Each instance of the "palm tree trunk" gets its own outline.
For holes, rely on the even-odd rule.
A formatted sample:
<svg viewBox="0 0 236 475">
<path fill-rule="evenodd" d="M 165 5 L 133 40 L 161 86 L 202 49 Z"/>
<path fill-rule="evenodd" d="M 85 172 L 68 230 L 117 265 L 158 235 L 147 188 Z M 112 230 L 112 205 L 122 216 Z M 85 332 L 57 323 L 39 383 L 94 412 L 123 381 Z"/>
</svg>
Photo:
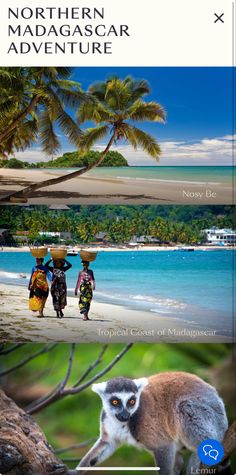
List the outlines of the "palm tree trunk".
<svg viewBox="0 0 236 475">
<path fill-rule="evenodd" d="M 49 179 L 39 183 L 36 183 L 27 187 L 22 190 L 12 194 L 7 197 L 0 199 L 0 201 L 9 202 L 7 201 L 14 202 L 27 202 L 27 197 L 33 192 L 39 189 L 50 186 L 70 180 L 76 177 L 80 176 L 94 168 L 95 168 L 101 164 L 105 158 L 115 138 L 115 131 L 109 141 L 106 147 L 96 162 L 81 169 L 68 174 L 55 178 Z"/>
<path fill-rule="evenodd" d="M 24 111 L 20 113 L 12 123 L 4 132 L 0 133 L 0 143 L 2 143 L 4 139 L 6 139 L 9 134 L 15 129 L 36 106 L 38 101 L 39 101 L 39 96 L 35 96 L 37 95 L 33 96 L 30 102 Z"/>
</svg>

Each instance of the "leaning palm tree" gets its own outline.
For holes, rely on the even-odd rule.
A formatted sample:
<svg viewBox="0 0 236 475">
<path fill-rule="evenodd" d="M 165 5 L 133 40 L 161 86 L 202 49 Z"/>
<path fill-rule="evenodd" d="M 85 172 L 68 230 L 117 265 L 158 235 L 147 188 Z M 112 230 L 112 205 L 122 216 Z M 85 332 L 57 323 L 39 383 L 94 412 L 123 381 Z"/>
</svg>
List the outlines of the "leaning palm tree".
<svg viewBox="0 0 236 475">
<path fill-rule="evenodd" d="M 13 194 L 8 198 L 12 201 L 25 200 L 31 192 L 44 187 L 54 185 L 79 176 L 100 165 L 105 158 L 112 145 L 122 141 L 126 141 L 132 145 L 134 149 L 140 147 L 152 157 L 158 161 L 162 150 L 154 137 L 134 125 L 138 121 L 142 122 L 147 121 L 164 122 L 166 116 L 163 107 L 154 101 L 146 103 L 143 97 L 150 92 L 150 88 L 146 80 L 133 80 L 130 76 L 122 80 L 115 77 L 104 82 L 95 84 L 90 87 L 88 93 L 90 98 L 80 103 L 78 110 L 78 118 L 79 124 L 89 121 L 95 122 L 95 127 L 88 129 L 80 138 L 80 150 L 84 151 L 88 151 L 97 141 L 109 137 L 106 145 L 98 160 L 81 169 L 65 175 L 39 183 L 31 185 L 23 190 Z"/>
<path fill-rule="evenodd" d="M 3 157 L 17 150 L 23 150 L 29 146 L 32 142 L 37 140 L 41 145 L 44 152 L 50 156 L 54 154 L 59 150 L 60 146 L 58 135 L 55 130 L 55 126 L 58 126 L 72 144 L 78 147 L 81 135 L 81 131 L 78 125 L 66 111 L 66 107 L 77 109 L 79 102 L 85 100 L 86 95 L 82 91 L 78 83 L 69 79 L 71 72 L 71 68 L 44 67 L 40 68 L 30 67 L 22 67 L 17 68 L 0 68 L 0 153 Z"/>
<path fill-rule="evenodd" d="M 123 80 L 116 78 L 109 79 L 106 83 L 100 83 L 96 84 L 89 89 L 89 93 L 97 99 L 96 108 L 91 101 L 80 105 L 78 112 L 79 123 L 83 123 L 87 120 L 95 122 L 96 126 L 87 130 L 84 135 L 81 142 L 81 148 L 88 151 L 96 142 L 110 134 L 108 143 L 101 156 L 94 166 L 99 165 L 104 159 L 112 144 L 124 140 L 130 143 L 135 149 L 139 146 L 152 157 L 158 160 L 160 156 L 161 150 L 155 138 L 133 125 L 133 122 L 140 121 L 153 121 L 164 122 L 165 118 L 165 113 L 162 107 L 155 102 L 145 102 L 141 97 L 151 91 L 146 81 L 134 81 L 130 76 Z"/>
</svg>

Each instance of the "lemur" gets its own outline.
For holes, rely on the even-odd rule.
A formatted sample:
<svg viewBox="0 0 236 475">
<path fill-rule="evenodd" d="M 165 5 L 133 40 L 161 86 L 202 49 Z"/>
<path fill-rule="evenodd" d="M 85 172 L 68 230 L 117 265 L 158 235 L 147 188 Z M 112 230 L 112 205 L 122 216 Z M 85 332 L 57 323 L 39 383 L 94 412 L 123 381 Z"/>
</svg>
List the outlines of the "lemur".
<svg viewBox="0 0 236 475">
<path fill-rule="evenodd" d="M 153 455 L 161 475 L 179 475 L 183 466 L 183 460 L 179 452 L 184 447 L 192 451 L 187 468 L 186 474 L 196 473 L 200 466 L 200 461 L 197 455 L 197 448 L 204 439 L 215 439 L 222 441 L 228 426 L 227 418 L 223 402 L 214 388 L 195 375 L 183 372 L 167 372 L 144 378 L 131 380 L 123 377 L 116 378 L 92 386 L 92 390 L 101 397 L 103 405 L 100 422 L 100 437 L 94 445 L 82 459 L 76 469 L 81 474 L 87 471 L 83 468 L 97 465 L 106 459 L 122 444 L 127 444 L 150 451 Z"/>
</svg>

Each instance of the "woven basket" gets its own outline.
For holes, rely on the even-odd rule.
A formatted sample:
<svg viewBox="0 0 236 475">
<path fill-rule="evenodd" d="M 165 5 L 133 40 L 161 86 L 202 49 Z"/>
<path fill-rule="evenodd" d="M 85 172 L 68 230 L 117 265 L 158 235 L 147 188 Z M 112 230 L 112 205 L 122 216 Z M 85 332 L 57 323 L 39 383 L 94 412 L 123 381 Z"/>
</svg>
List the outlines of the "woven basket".
<svg viewBox="0 0 236 475">
<path fill-rule="evenodd" d="M 89 262 L 95 261 L 95 260 L 97 256 L 97 252 L 93 252 L 84 250 L 81 250 L 80 253 L 81 260 L 83 260 Z"/>
<path fill-rule="evenodd" d="M 64 248 L 50 248 L 50 252 L 52 260 L 54 261 L 58 260 L 65 259 L 67 255 L 67 250 Z"/>
<path fill-rule="evenodd" d="M 32 256 L 36 258 L 43 258 L 47 255 L 48 251 L 48 249 L 44 247 L 31 247 L 30 250 Z"/>
</svg>

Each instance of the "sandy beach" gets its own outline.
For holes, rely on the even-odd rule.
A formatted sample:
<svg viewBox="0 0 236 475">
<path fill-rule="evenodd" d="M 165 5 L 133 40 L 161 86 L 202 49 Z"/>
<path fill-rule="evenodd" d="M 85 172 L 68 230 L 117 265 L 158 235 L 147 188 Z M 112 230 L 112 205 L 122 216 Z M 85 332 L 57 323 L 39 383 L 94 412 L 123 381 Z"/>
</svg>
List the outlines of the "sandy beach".
<svg viewBox="0 0 236 475">
<path fill-rule="evenodd" d="M 83 321 L 78 309 L 78 299 L 74 297 L 68 297 L 68 304 L 65 310 L 65 317 L 61 319 L 56 318 L 51 302 L 51 296 L 48 297 L 45 310 L 45 318 L 41 319 L 28 310 L 28 291 L 24 287 L 0 284 L 0 341 L 35 342 L 63 341 L 68 342 L 133 342 L 137 341 L 148 342 L 207 342 L 211 343 L 224 342 L 230 343 L 233 339 L 221 335 L 214 329 L 208 329 L 170 317 L 165 317 L 148 312 L 130 309 L 123 306 L 92 302 L 90 316 L 91 320 L 87 322 Z"/>
<path fill-rule="evenodd" d="M 28 200 L 29 204 L 85 204 L 182 204 L 233 204 L 232 187 L 220 184 L 212 183 L 188 181 L 190 182 L 159 180 L 151 180 L 133 179 L 126 180 L 121 178 L 102 178 L 92 177 L 84 175 L 57 185 L 46 187 L 33 193 Z M 2 200 L 10 194 L 21 189 L 25 186 L 65 174 L 65 170 L 52 170 L 42 169 L 38 170 L 18 169 L 10 169 L 2 168 L 0 182 L 0 199 Z"/>
<path fill-rule="evenodd" d="M 150 245 L 133 245 L 113 246 L 105 245 L 95 246 L 90 246 L 85 244 L 81 246 L 73 246 L 73 250 L 79 253 L 81 249 L 93 252 L 124 252 L 137 251 L 135 252 L 144 251 L 168 251 L 166 252 L 174 251 L 185 248 L 189 249 L 193 249 L 195 251 L 208 251 L 215 250 L 220 251 L 231 250 L 235 250 L 234 246 L 224 245 L 225 246 L 209 245 L 200 245 L 196 246 L 192 245 L 180 245 L 172 246 L 164 245 L 166 246 Z M 5 246 L 0 248 L 0 252 L 30 252 L 30 247 L 26 246 L 14 247 Z M 45 247 L 52 247 L 49 245 Z"/>
</svg>

